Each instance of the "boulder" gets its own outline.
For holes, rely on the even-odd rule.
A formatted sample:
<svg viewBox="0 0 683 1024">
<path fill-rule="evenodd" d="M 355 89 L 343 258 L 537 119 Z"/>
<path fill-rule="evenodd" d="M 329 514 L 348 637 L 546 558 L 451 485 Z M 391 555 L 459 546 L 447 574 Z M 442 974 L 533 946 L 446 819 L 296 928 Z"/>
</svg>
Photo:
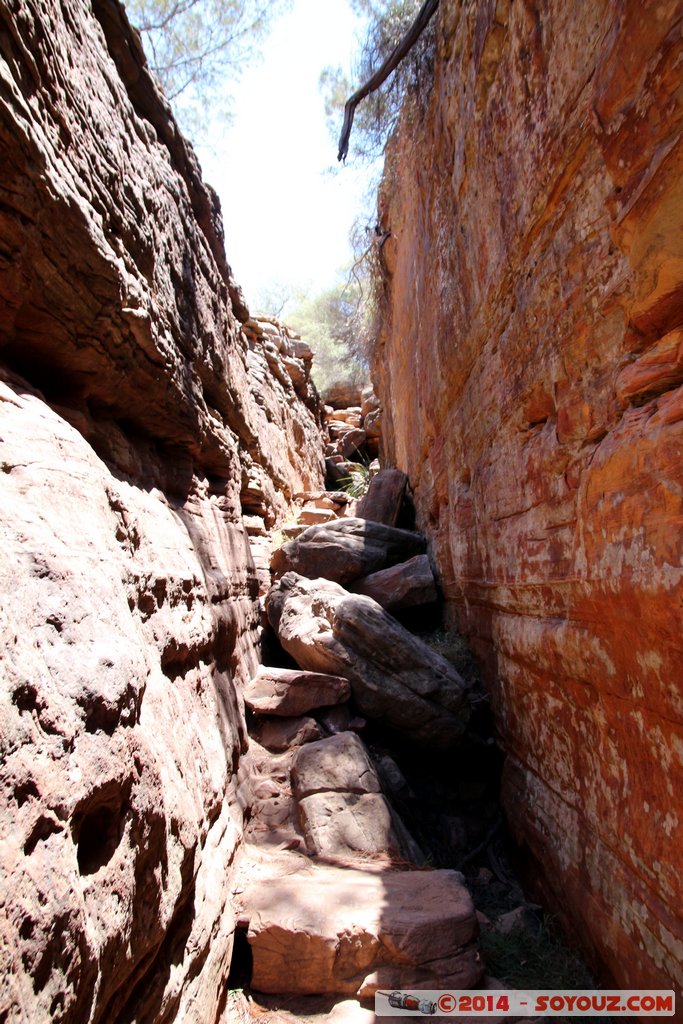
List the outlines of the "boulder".
<svg viewBox="0 0 683 1024">
<path fill-rule="evenodd" d="M 354 454 L 364 443 L 366 439 L 366 435 L 364 430 L 359 428 L 350 428 L 338 441 L 339 450 L 343 457 L 347 458 Z"/>
<path fill-rule="evenodd" d="M 355 425 L 349 423 L 344 419 L 339 418 L 335 417 L 327 421 L 326 425 L 329 435 L 332 440 L 338 440 L 342 438 L 351 431 L 357 428 Z"/>
<path fill-rule="evenodd" d="M 363 427 L 369 440 L 370 439 L 380 440 L 382 430 L 381 423 L 381 410 L 377 409 L 368 413 L 363 422 Z"/>
<path fill-rule="evenodd" d="M 317 741 L 298 751 L 291 772 L 292 791 L 297 801 L 299 822 L 309 852 L 329 857 L 361 854 L 395 856 L 400 853 L 400 844 L 393 827 L 391 810 L 381 791 L 379 781 L 363 744 L 354 733 L 346 732 Z"/>
<path fill-rule="evenodd" d="M 353 582 L 350 586 L 354 593 L 369 596 L 385 609 L 392 610 L 418 606 L 435 602 L 437 598 L 436 587 L 428 555 L 418 555 L 407 561 L 372 574 Z"/>
<path fill-rule="evenodd" d="M 357 406 L 346 409 L 336 410 L 333 415 L 334 419 L 338 421 L 343 421 L 353 427 L 361 427 L 362 425 L 361 407 Z"/>
<path fill-rule="evenodd" d="M 247 937 L 253 957 L 252 990 L 269 993 L 339 993 L 370 997 L 380 988 L 469 989 L 478 983 L 484 970 L 476 942 L 478 927 L 472 902 L 460 874 L 451 870 L 387 872 L 308 864 L 297 869 L 288 864 L 284 873 L 271 878 L 260 875 L 243 892 L 241 921 L 248 921 Z M 302 864 L 299 857 L 292 864 Z"/>
<path fill-rule="evenodd" d="M 298 718 L 274 718 L 263 721 L 258 732 L 258 738 L 261 745 L 270 751 L 279 752 L 305 744 L 320 739 L 323 734 L 321 728 L 313 718 L 303 716 Z"/>
<path fill-rule="evenodd" d="M 407 476 L 401 471 L 397 469 L 384 469 L 372 477 L 367 491 L 359 503 L 358 508 L 358 517 L 389 526 L 396 526 L 400 515 L 408 481 Z"/>
<path fill-rule="evenodd" d="M 292 354 L 294 357 L 308 364 L 312 363 L 313 357 L 313 353 L 309 344 L 299 338 L 290 338 L 290 346 Z"/>
<path fill-rule="evenodd" d="M 509 935 L 516 931 L 525 931 L 537 936 L 541 928 L 541 920 L 531 905 L 521 905 L 499 917 L 493 930 L 502 935 Z"/>
<path fill-rule="evenodd" d="M 327 791 L 314 794 L 298 801 L 298 822 L 308 850 L 312 855 L 322 855 L 328 858 L 382 857 L 388 861 L 393 857 L 405 858 L 399 839 L 394 829 L 392 812 L 386 799 L 381 793 L 353 794 L 344 792 Z"/>
<path fill-rule="evenodd" d="M 419 864 L 424 863 L 424 855 L 384 797 L 376 771 L 361 740 L 353 732 L 345 732 L 310 744 L 297 752 L 291 771 L 292 792 L 297 801 L 299 822 L 308 850 L 312 853 L 329 857 L 364 855 L 396 857 Z"/>
<path fill-rule="evenodd" d="M 334 521 L 337 517 L 334 508 L 318 508 L 309 506 L 302 509 L 298 516 L 298 522 L 300 525 L 307 526 Z"/>
<path fill-rule="evenodd" d="M 361 396 L 361 415 L 364 420 L 370 412 L 377 411 L 380 407 L 380 401 L 374 391 L 372 385 L 362 389 Z"/>
<path fill-rule="evenodd" d="M 245 702 L 254 712 L 284 717 L 296 717 L 316 708 L 337 704 L 347 700 L 350 694 L 350 686 L 345 678 L 313 671 L 304 671 L 273 667 L 259 666 L 256 675 L 251 678 L 244 691 Z"/>
<path fill-rule="evenodd" d="M 342 583 L 363 577 L 424 552 L 426 543 L 421 536 L 411 531 L 401 530 L 357 517 L 348 517 L 325 524 L 310 527 L 294 540 L 285 544 L 273 553 L 271 568 L 277 577 L 291 570 L 309 578 L 320 577 Z"/>
<path fill-rule="evenodd" d="M 325 458 L 327 476 L 333 484 L 339 484 L 348 480 L 357 464 L 352 462 L 345 461 L 341 455 L 332 455 Z"/>
<path fill-rule="evenodd" d="M 357 407 L 361 405 L 361 386 L 359 385 L 347 382 L 335 382 L 322 392 L 322 398 L 325 404 L 335 409 L 347 409 L 351 407 Z"/>
<path fill-rule="evenodd" d="M 347 731 L 358 731 L 365 728 L 366 724 L 364 719 L 353 715 L 348 703 L 321 709 L 316 715 L 316 720 L 327 734 L 335 734 Z"/>
<path fill-rule="evenodd" d="M 349 680 L 358 709 L 366 717 L 381 720 L 411 739 L 438 748 L 447 748 L 462 735 L 470 713 L 463 681 L 452 665 L 407 630 L 369 597 L 348 594 L 339 584 L 324 579 L 310 580 L 288 571 L 269 592 L 266 603 L 268 617 L 283 646 L 302 668 L 342 676 Z"/>
<path fill-rule="evenodd" d="M 381 787 L 373 765 L 361 740 L 352 732 L 344 732 L 310 744 L 299 751 L 293 764 L 291 777 L 293 794 L 299 800 L 322 791 L 332 791 L 357 794 L 380 793 Z"/>
</svg>

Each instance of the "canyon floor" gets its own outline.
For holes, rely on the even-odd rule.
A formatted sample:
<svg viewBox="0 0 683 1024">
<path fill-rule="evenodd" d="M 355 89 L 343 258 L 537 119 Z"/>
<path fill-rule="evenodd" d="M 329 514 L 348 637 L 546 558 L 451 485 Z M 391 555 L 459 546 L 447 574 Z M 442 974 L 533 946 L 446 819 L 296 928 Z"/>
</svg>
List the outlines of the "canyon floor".
<svg viewBox="0 0 683 1024">
<path fill-rule="evenodd" d="M 486 695 L 464 638 L 442 626 L 439 588 L 428 559 L 425 539 L 414 531 L 409 482 L 399 470 L 381 470 L 367 447 L 366 419 L 377 406 L 369 388 L 360 407 L 325 410 L 326 456 L 331 489 L 300 493 L 288 522 L 272 532 L 256 517 L 248 524 L 260 581 L 263 664 L 244 690 L 250 739 L 251 811 L 234 892 L 239 912 L 230 982 L 232 1011 L 239 1020 L 268 1022 L 374 1022 L 374 994 L 424 989 L 589 988 L 596 982 L 551 915 L 526 895 L 520 876 L 525 870 L 506 827 L 499 799 L 502 760 Z M 381 431 L 372 418 L 371 446 Z"/>
</svg>

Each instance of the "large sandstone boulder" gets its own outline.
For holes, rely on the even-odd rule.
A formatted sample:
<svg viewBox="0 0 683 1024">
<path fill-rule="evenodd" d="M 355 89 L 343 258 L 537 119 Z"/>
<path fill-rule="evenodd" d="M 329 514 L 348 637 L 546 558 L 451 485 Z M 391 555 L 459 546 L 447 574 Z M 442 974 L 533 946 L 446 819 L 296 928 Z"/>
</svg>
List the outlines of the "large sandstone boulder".
<svg viewBox="0 0 683 1024">
<path fill-rule="evenodd" d="M 369 596 L 387 610 L 396 610 L 433 603 L 437 600 L 436 586 L 428 555 L 418 555 L 404 563 L 399 564 L 372 574 L 350 584 L 350 589 L 355 593 Z"/>
<path fill-rule="evenodd" d="M 358 504 L 357 513 L 358 517 L 391 526 L 396 526 L 399 519 L 408 482 L 407 475 L 400 470 L 392 468 L 380 470 L 371 480 L 367 491 Z"/>
<path fill-rule="evenodd" d="M 343 676 L 350 681 L 357 707 L 368 717 L 381 720 L 415 741 L 442 748 L 449 746 L 462 735 L 469 715 L 469 707 L 462 679 L 450 664 L 423 642 L 411 634 L 369 597 L 348 594 L 339 584 L 324 579 L 310 580 L 288 571 L 270 591 L 266 603 L 268 617 L 283 646 L 302 668 Z"/>
<path fill-rule="evenodd" d="M 418 864 L 425 863 L 423 854 L 381 791 L 379 778 L 362 741 L 353 732 L 345 732 L 312 743 L 298 751 L 293 761 L 291 772 L 292 791 L 297 803 L 299 824 L 310 852 L 329 857 L 364 855 L 395 857 Z"/>
<path fill-rule="evenodd" d="M 322 729 L 313 718 L 306 716 L 293 718 L 270 718 L 263 720 L 258 729 L 258 740 L 267 751 L 280 752 L 295 748 L 309 742 L 320 739 L 323 734 Z"/>
<path fill-rule="evenodd" d="M 253 958 L 252 988 L 257 992 L 332 993 L 372 996 L 379 988 L 469 989 L 479 982 L 484 969 L 476 944 L 478 928 L 473 905 L 460 874 L 450 870 L 386 872 L 304 864 L 298 858 L 277 877 L 258 876 L 243 894 L 242 920 L 248 923 L 247 936 Z"/>
<path fill-rule="evenodd" d="M 259 666 L 256 673 L 249 681 L 244 691 L 245 702 L 254 712 L 286 717 L 296 717 L 314 709 L 339 703 L 347 700 L 350 694 L 350 688 L 347 680 L 338 676 L 314 672 L 273 667 Z"/>
<path fill-rule="evenodd" d="M 335 857 L 354 854 L 395 855 L 402 853 L 400 841 L 394 829 L 392 811 L 381 791 L 379 780 L 362 742 L 354 733 L 347 732 L 307 744 L 297 752 L 291 771 L 292 791 L 297 801 L 299 822 L 308 850 L 315 854 Z"/>
<path fill-rule="evenodd" d="M 320 577 L 342 583 L 354 580 L 408 559 L 425 551 L 425 540 L 413 531 L 401 530 L 359 518 L 350 517 L 310 527 L 295 539 L 285 544 L 273 553 L 271 565 L 274 575 L 280 576 L 291 570 L 310 578 Z"/>
<path fill-rule="evenodd" d="M 361 395 L 362 389 L 361 385 L 343 381 L 331 384 L 322 394 L 322 399 L 326 405 L 330 406 L 334 409 L 347 409 L 353 407 L 359 407 L 361 404 Z"/>
</svg>

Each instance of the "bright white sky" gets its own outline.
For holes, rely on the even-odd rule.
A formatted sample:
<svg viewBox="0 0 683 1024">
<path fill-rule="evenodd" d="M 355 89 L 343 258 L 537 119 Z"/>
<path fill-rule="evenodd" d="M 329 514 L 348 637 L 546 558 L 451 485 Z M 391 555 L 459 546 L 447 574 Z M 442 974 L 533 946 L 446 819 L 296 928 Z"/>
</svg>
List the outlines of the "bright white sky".
<svg viewBox="0 0 683 1024">
<path fill-rule="evenodd" d="M 288 294 L 303 290 L 318 291 L 334 284 L 339 271 L 350 262 L 349 229 L 361 208 L 369 172 L 350 163 L 336 172 L 336 143 L 328 134 L 319 74 L 326 65 L 340 65 L 349 73 L 358 23 L 345 0 L 294 0 L 292 11 L 277 20 L 262 46 L 262 59 L 247 69 L 234 91 L 234 118 L 230 127 L 211 140 L 211 148 L 197 147 L 205 178 L 217 190 L 222 202 L 228 260 L 251 308 L 257 311 L 266 293 Z"/>
</svg>

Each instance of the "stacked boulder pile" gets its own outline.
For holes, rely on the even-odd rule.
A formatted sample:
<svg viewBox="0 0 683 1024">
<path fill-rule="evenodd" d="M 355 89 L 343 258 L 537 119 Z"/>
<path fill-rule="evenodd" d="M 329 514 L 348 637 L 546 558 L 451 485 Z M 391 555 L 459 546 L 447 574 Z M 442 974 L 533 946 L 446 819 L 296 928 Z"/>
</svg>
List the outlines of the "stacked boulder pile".
<svg viewBox="0 0 683 1024">
<path fill-rule="evenodd" d="M 356 515 L 313 524 L 273 553 L 273 584 L 265 600 L 268 620 L 294 667 L 260 666 L 243 694 L 251 715 L 250 771 L 245 783 L 250 814 L 240 896 L 240 926 L 246 934 L 252 957 L 251 989 L 265 993 L 326 993 L 363 999 L 384 988 L 408 986 L 435 989 L 475 987 L 482 979 L 483 965 L 478 948 L 476 912 L 462 876 L 454 870 L 424 870 L 423 854 L 382 790 L 377 770 L 359 734 L 370 719 L 385 724 L 406 744 L 447 750 L 462 737 L 470 713 L 465 684 L 452 665 L 399 623 L 389 609 L 435 601 L 436 589 L 422 536 L 396 526 L 407 480 L 397 469 L 378 472 Z"/>
<path fill-rule="evenodd" d="M 329 523 L 339 518 L 355 516 L 358 502 L 353 495 L 353 482 L 358 472 L 371 479 L 379 470 L 378 456 L 381 431 L 379 402 L 371 385 L 361 390 L 358 386 L 337 385 L 326 392 L 320 425 L 325 449 L 325 469 L 329 489 L 307 489 L 294 494 L 290 504 L 295 513 L 279 528 L 284 540 L 292 540 L 311 526 Z M 317 413 L 319 409 L 312 396 L 313 386 L 309 377 L 311 350 L 292 330 L 273 318 L 256 318 L 247 322 L 245 329 L 250 348 L 249 358 L 251 371 L 263 374 L 277 370 L 282 378 L 291 373 L 289 387 Z M 263 598 L 271 585 L 270 564 L 273 548 L 273 537 L 268 520 L 257 505 L 248 509 L 243 517 L 259 582 L 260 593 Z M 303 376 L 298 375 L 303 366 Z"/>
<path fill-rule="evenodd" d="M 332 486 L 353 475 L 359 464 L 369 466 L 378 458 L 381 434 L 381 420 L 380 403 L 371 386 L 363 388 L 346 385 L 335 385 L 324 393 L 324 422 L 329 437 L 325 452 L 327 478 Z"/>
</svg>

